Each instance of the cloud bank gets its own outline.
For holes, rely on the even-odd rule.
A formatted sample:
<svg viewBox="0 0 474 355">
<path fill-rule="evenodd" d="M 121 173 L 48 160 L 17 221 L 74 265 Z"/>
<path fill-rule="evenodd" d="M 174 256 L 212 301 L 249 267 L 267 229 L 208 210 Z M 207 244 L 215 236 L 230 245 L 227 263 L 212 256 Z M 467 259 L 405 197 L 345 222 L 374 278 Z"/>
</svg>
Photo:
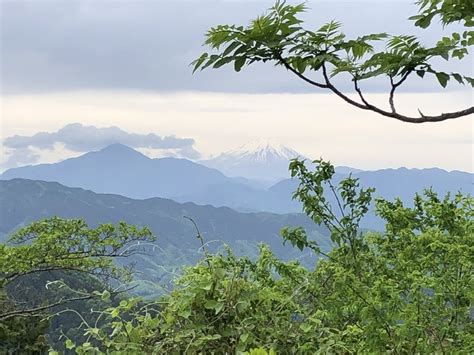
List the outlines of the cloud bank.
<svg viewBox="0 0 474 355">
<path fill-rule="evenodd" d="M 299 80 L 283 69 L 256 63 L 237 74 L 230 68 L 200 72 L 193 76 L 189 64 L 206 49 L 201 46 L 204 40 L 204 35 L 210 27 L 220 24 L 245 24 L 274 4 L 274 0 L 179 0 L 141 1 L 47 1 L 25 0 L 21 1 L 0 1 L 2 57 L 1 69 L 2 91 L 8 94 L 17 94 L 60 91 L 65 90 L 125 90 L 129 89 L 166 92 L 185 91 L 207 91 L 253 93 L 304 92 L 315 92 L 314 88 Z M 303 15 L 309 28 L 314 29 L 331 20 L 341 21 L 348 36 L 352 38 L 367 33 L 387 32 L 395 34 L 417 34 L 428 44 L 435 42 L 444 35 L 450 34 L 454 29 L 433 25 L 428 32 L 415 28 L 407 18 L 418 13 L 413 1 L 374 0 L 370 1 L 332 1 L 308 0 L 309 11 Z M 434 77 L 427 76 L 422 80 L 409 80 L 410 91 L 439 91 L 440 87 Z M 389 85 L 387 80 L 374 80 L 364 84 L 364 90 L 374 92 L 385 92 Z M 345 78 L 336 83 L 343 91 L 353 91 L 353 83 Z M 457 63 L 456 71 L 470 72 L 471 61 L 465 60 Z M 460 87 L 456 85 L 448 85 L 448 89 Z"/>
<path fill-rule="evenodd" d="M 30 136 L 24 136 L 16 135 L 3 139 L 3 147 L 10 151 L 5 161 L 2 165 L 9 167 L 35 163 L 39 161 L 41 155 L 37 153 L 44 150 L 52 150 L 59 144 L 64 149 L 74 152 L 85 152 L 99 150 L 111 144 L 120 143 L 136 149 L 143 149 L 167 151 L 172 155 L 193 159 L 199 158 L 200 154 L 195 150 L 193 146 L 195 142 L 193 138 L 182 138 L 174 136 L 159 136 L 153 133 L 145 134 L 130 133 L 114 126 L 102 128 L 91 126 L 85 126 L 79 123 L 69 124 L 54 132 L 40 132 Z"/>
</svg>

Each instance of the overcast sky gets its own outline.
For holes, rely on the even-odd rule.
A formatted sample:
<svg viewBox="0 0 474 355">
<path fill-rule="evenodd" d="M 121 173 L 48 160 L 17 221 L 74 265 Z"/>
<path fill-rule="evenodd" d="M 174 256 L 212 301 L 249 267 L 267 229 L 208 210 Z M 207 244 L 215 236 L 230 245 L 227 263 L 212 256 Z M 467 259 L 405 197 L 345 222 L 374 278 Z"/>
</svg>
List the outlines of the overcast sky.
<svg viewBox="0 0 474 355">
<path fill-rule="evenodd" d="M 1 168 L 45 161 L 52 161 L 93 149 L 117 137 L 135 147 L 156 155 L 160 149 L 173 149 L 183 156 L 196 159 L 198 152 L 205 157 L 235 147 L 259 136 L 274 137 L 313 158 L 322 155 L 338 163 L 365 168 L 408 166 L 417 167 L 437 166 L 449 169 L 472 170 L 472 118 L 419 127 L 392 121 L 350 108 L 330 95 L 323 94 L 297 80 L 284 70 L 270 65 L 256 65 L 237 74 L 227 69 L 207 71 L 193 75 L 188 64 L 206 49 L 201 46 L 206 31 L 210 26 L 226 23 L 245 24 L 274 3 L 266 0 L 124 1 L 113 0 L 3 1 L 1 5 L 1 99 L 3 155 Z M 308 27 L 316 28 L 325 22 L 335 19 L 344 23 L 344 31 L 350 36 L 383 31 L 396 34 L 417 34 L 430 45 L 443 34 L 441 27 L 436 26 L 427 31 L 417 30 L 406 19 L 417 12 L 411 1 L 354 1 L 307 1 L 310 10 L 304 15 Z M 399 99 L 406 111 L 440 112 L 472 105 L 471 90 L 450 85 L 445 92 L 432 80 L 411 80 Z M 79 149 L 64 139 L 64 127 L 71 124 L 66 133 L 94 137 Z M 364 87 L 379 101 L 387 88 L 387 82 L 376 81 Z M 184 144 L 179 147 L 152 146 L 152 140 L 164 142 L 172 136 Z M 455 65 L 457 71 L 472 72 L 472 57 Z M 351 90 L 350 86 L 340 82 L 342 90 Z M 150 141 L 141 138 L 151 134 L 155 137 Z"/>
</svg>

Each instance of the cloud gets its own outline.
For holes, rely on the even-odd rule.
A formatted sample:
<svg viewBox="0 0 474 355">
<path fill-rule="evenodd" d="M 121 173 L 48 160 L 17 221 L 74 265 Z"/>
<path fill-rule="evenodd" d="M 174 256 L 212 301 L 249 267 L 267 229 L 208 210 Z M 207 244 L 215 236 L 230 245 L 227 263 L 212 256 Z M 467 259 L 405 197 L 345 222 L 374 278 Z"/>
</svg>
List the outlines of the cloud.
<svg viewBox="0 0 474 355">
<path fill-rule="evenodd" d="M 9 148 L 24 148 L 32 146 L 41 149 L 53 149 L 56 143 L 62 143 L 67 149 L 78 152 L 90 151 L 100 149 L 111 144 L 118 143 L 124 144 L 134 148 L 169 149 L 186 148 L 191 146 L 195 143 L 193 138 L 180 138 L 173 136 L 169 136 L 161 137 L 153 133 L 147 134 L 138 134 L 126 132 L 115 126 L 103 128 L 99 128 L 94 126 L 85 126 L 79 123 L 73 123 L 67 125 L 55 132 L 40 132 L 30 136 L 21 136 L 17 135 L 4 139 L 3 145 Z"/>
<path fill-rule="evenodd" d="M 40 155 L 31 149 L 27 147 L 25 148 L 21 148 L 10 150 L 10 154 L 5 154 L 6 160 L 0 164 L 0 168 L 11 168 L 31 164 L 38 162 Z"/>
<path fill-rule="evenodd" d="M 192 159 L 198 159 L 200 155 L 193 147 L 195 141 L 191 138 L 181 138 L 174 136 L 166 136 L 162 137 L 153 133 L 147 134 L 139 134 L 127 132 L 115 126 L 103 128 L 92 126 L 85 126 L 79 123 L 69 124 L 54 132 L 40 132 L 30 136 L 25 136 L 15 135 L 4 139 L 3 144 L 10 152 L 4 166 L 15 166 L 34 163 L 38 161 L 41 156 L 32 150 L 52 150 L 59 144 L 65 149 L 74 152 L 85 152 L 98 150 L 114 143 L 120 143 L 136 149 L 141 148 L 155 150 L 172 151 L 174 155 Z"/>
<path fill-rule="evenodd" d="M 188 158 L 196 160 L 200 158 L 201 156 L 201 154 L 191 146 L 186 146 L 188 147 L 184 147 L 178 151 L 177 152 L 177 156 L 183 157 L 184 158 Z"/>
<path fill-rule="evenodd" d="M 132 89 L 171 92 L 185 90 L 256 93 L 281 92 L 315 92 L 314 87 L 308 86 L 283 69 L 257 63 L 237 74 L 230 68 L 205 71 L 192 75 L 189 63 L 205 50 L 201 45 L 209 27 L 225 23 L 246 24 L 273 4 L 275 0 L 234 1 L 212 0 L 109 1 L 26 1 L 0 1 L 2 20 L 0 35 L 2 46 L 2 62 L 1 66 L 2 88 L 4 93 L 20 93 L 55 92 L 65 90 L 121 90 Z M 381 32 L 418 34 L 430 45 L 443 35 L 441 26 L 430 27 L 429 31 L 417 30 L 407 18 L 418 11 L 411 1 L 323 1 L 309 0 L 308 5 L 311 9 L 303 16 L 309 28 L 313 29 L 333 19 L 344 22 L 344 30 L 351 38 L 365 33 Z M 435 79 L 428 77 L 408 83 L 411 89 L 417 91 L 441 90 Z M 387 81 L 375 81 L 363 87 L 366 91 L 387 91 Z M 463 60 L 456 69 L 469 72 L 471 61 Z M 344 90 L 353 90 L 351 80 L 345 80 L 337 83 Z M 452 28 L 447 28 L 444 34 L 452 32 Z"/>
</svg>

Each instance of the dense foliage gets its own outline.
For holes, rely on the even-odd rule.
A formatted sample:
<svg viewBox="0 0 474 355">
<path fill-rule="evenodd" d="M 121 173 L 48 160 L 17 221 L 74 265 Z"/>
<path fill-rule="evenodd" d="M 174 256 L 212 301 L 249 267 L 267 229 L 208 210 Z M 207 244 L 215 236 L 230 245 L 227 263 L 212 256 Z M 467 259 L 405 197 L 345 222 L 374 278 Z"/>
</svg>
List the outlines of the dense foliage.
<svg viewBox="0 0 474 355">
<path fill-rule="evenodd" d="M 292 172 L 301 182 L 294 196 L 303 202 L 306 212 L 315 222 L 327 225 L 331 230 L 334 249 L 320 258 L 314 269 L 308 269 L 295 262 L 282 262 L 263 245 L 257 260 L 234 256 L 230 250 L 226 254 L 208 255 L 197 265 L 187 269 L 169 294 L 155 301 L 145 302 L 132 298 L 102 312 L 111 329 L 85 326 L 88 341 L 78 344 L 70 340 L 67 345 L 79 353 L 95 350 L 110 353 L 195 353 L 203 350 L 216 353 L 326 353 L 330 352 L 407 353 L 472 353 L 474 349 L 474 331 L 472 321 L 474 234 L 472 197 L 458 195 L 441 199 L 428 189 L 423 196 L 416 196 L 412 207 L 405 206 L 399 201 L 377 200 L 377 212 L 386 222 L 385 233 L 361 232 L 356 225 L 370 205 L 372 190 L 359 189 L 357 179 L 348 178 L 335 186 L 330 182 L 335 170 L 328 162 L 316 161 L 316 170 L 310 171 L 303 162 L 294 161 L 291 166 Z M 282 230 L 283 239 L 299 249 L 321 254 L 316 241 L 308 238 L 301 228 Z M 337 196 L 335 207 L 328 204 L 324 192 L 327 188 Z"/>
<path fill-rule="evenodd" d="M 79 327 L 82 322 L 70 319 L 69 314 L 62 312 L 67 308 L 70 312 L 80 310 L 87 319 L 90 307 L 104 303 L 96 301 L 116 296 L 124 290 L 120 286 L 113 288 L 109 281 L 126 281 L 131 279 L 132 271 L 129 267 L 117 265 L 113 259 L 129 256 L 140 250 L 135 244 L 144 241 L 152 240 L 153 236 L 147 228 L 141 229 L 121 222 L 117 227 L 107 223 L 91 229 L 83 220 L 67 220 L 55 218 L 35 222 L 21 229 L 12 236 L 8 242 L 0 245 L 0 352 L 24 353 L 47 349 L 46 333 L 48 333 L 50 344 L 58 341 L 62 333 L 73 332 L 79 340 L 82 333 L 75 333 L 71 329 L 75 326 Z M 57 325 L 46 332 L 50 323 L 48 318 L 50 314 L 55 314 L 60 324 L 67 324 L 68 330 Z"/>
<path fill-rule="evenodd" d="M 421 0 L 417 2 L 420 8 L 419 14 L 411 17 L 417 27 L 428 28 L 435 18 L 440 18 L 444 26 L 454 23 L 461 23 L 464 27 L 464 31 L 456 31 L 442 38 L 434 45 L 423 45 L 417 37 L 412 35 L 392 35 L 385 33 L 366 34 L 349 40 L 342 31 L 340 23 L 332 21 L 321 26 L 316 30 L 311 30 L 302 26 L 303 21 L 297 17 L 306 9 L 305 4 L 291 5 L 279 0 L 266 14 L 255 19 L 248 26 L 230 25 L 219 25 L 210 29 L 207 34 L 206 45 L 213 49 L 215 53 L 204 53 L 193 62 L 194 70 L 210 67 L 217 68 L 232 63 L 236 71 L 255 62 L 272 62 L 285 68 L 307 83 L 321 89 L 329 90 L 351 105 L 361 109 L 371 111 L 384 116 L 411 123 L 436 122 L 457 118 L 474 113 L 474 106 L 460 111 L 428 116 L 419 111 L 419 116 L 409 116 L 398 113 L 394 99 L 396 90 L 410 77 L 416 74 L 422 78 L 427 74 L 434 76 L 444 89 L 452 78 L 459 84 L 467 84 L 474 86 L 474 78 L 457 72 L 447 72 L 437 69 L 436 60 L 441 59 L 452 61 L 464 59 L 468 54 L 469 47 L 474 44 L 474 31 L 470 30 L 473 25 L 474 6 L 472 0 Z M 361 85 L 373 78 L 382 78 L 387 81 L 390 88 L 388 95 L 389 110 L 371 103 L 364 95 Z M 341 76 L 350 81 L 355 93 L 358 96 L 355 100 L 337 88 L 333 80 L 337 76 Z M 385 46 L 381 45 L 380 41 L 385 41 Z"/>
<path fill-rule="evenodd" d="M 147 227 L 141 230 L 133 226 L 121 223 L 116 227 L 110 224 L 104 224 L 94 229 L 90 229 L 84 220 L 66 220 L 58 218 L 51 219 L 35 222 L 21 229 L 11 237 L 8 244 L 0 244 L 0 267 L 1 273 L 0 286 L 4 286 L 9 283 L 28 274 L 57 270 L 70 270 L 88 273 L 109 278 L 129 278 L 130 274 L 125 268 L 117 267 L 112 259 L 116 257 L 125 257 L 133 254 L 137 250 L 125 248 L 129 243 L 149 240 L 153 237 Z"/>
</svg>

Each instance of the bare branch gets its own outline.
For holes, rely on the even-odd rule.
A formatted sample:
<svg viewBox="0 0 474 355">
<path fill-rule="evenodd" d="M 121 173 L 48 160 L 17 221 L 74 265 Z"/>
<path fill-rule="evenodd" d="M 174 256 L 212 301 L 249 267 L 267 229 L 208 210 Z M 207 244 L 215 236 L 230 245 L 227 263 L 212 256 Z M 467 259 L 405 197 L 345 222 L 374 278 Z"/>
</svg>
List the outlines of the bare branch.
<svg viewBox="0 0 474 355">
<path fill-rule="evenodd" d="M 0 320 L 4 321 L 5 320 L 15 317 L 29 317 L 41 314 L 40 313 L 55 307 L 74 302 L 87 300 L 95 298 L 101 297 L 101 295 L 95 294 L 89 294 L 85 296 L 64 299 L 60 299 L 60 300 L 54 303 L 43 306 L 27 309 L 19 309 L 1 314 L 0 315 Z M 127 292 L 137 287 L 138 286 L 134 286 L 123 290 L 110 292 L 110 295 L 116 295 L 122 293 Z"/>
<path fill-rule="evenodd" d="M 412 70 L 408 70 L 397 83 L 394 83 L 393 78 L 392 76 L 389 76 L 391 85 L 391 88 L 389 96 L 389 102 L 392 112 L 392 113 L 396 114 L 396 109 L 394 103 L 394 97 L 395 91 L 408 77 L 412 72 Z M 423 115 L 420 116 L 423 117 Z"/>
<path fill-rule="evenodd" d="M 372 106 L 368 103 L 368 102 L 363 95 L 361 90 L 358 85 L 358 80 L 355 78 L 353 79 L 354 83 L 354 87 L 360 98 L 363 103 L 368 107 Z"/>
<path fill-rule="evenodd" d="M 210 268 L 210 265 L 211 267 L 209 260 L 208 261 L 209 254 L 205 246 L 204 238 L 203 238 L 197 225 L 193 218 L 187 216 L 183 216 L 183 218 L 187 219 L 193 223 L 191 224 L 193 224 L 197 234 L 196 237 L 196 238 L 200 240 L 201 244 L 201 248 L 203 249 L 204 253 L 206 256 L 206 262 Z"/>
</svg>

